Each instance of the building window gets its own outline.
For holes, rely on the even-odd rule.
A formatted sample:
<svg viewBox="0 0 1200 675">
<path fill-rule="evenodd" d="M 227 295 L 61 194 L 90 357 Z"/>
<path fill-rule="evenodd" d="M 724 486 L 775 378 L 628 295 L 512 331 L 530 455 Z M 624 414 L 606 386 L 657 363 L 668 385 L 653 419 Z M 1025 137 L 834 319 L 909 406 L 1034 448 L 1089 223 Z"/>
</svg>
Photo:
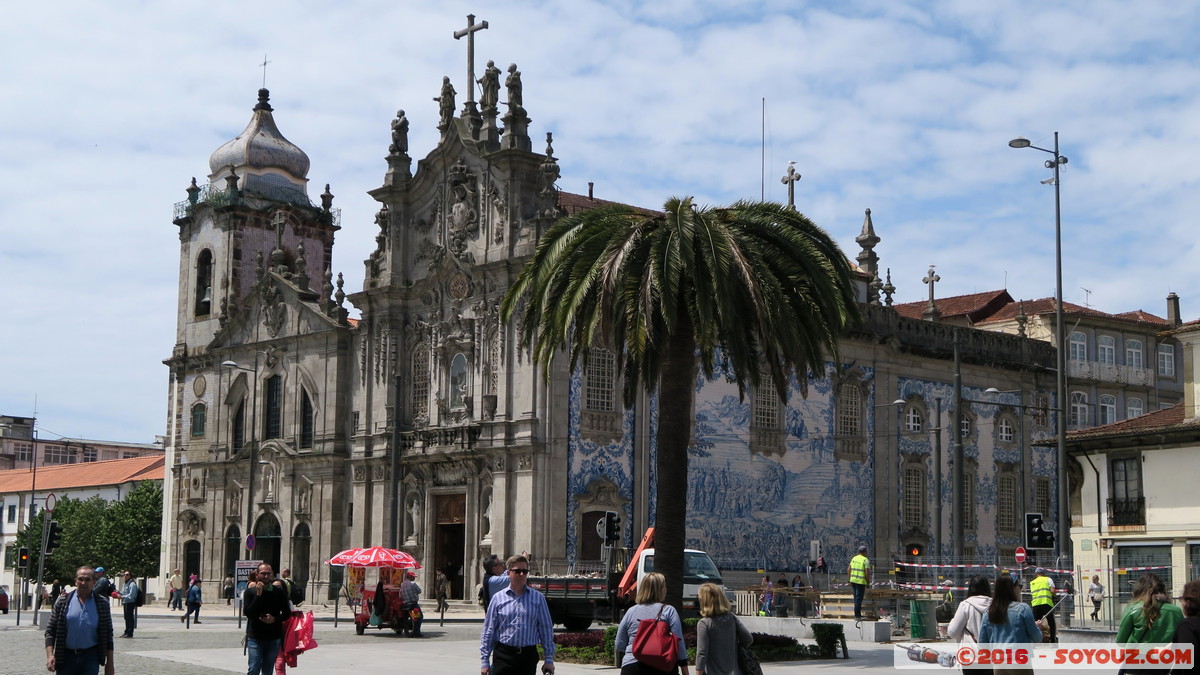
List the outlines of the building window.
<svg viewBox="0 0 1200 675">
<path fill-rule="evenodd" d="M 301 421 L 300 448 L 312 448 L 314 439 L 314 425 L 315 411 L 307 391 L 301 389 Z"/>
<path fill-rule="evenodd" d="M 586 371 L 586 387 L 584 404 L 586 409 L 597 412 L 613 412 L 615 408 L 614 403 L 615 369 L 615 357 L 609 350 L 598 348 L 593 348 L 589 350 Z"/>
<path fill-rule="evenodd" d="M 960 496 L 960 513 L 964 514 L 963 521 L 963 528 L 968 531 L 975 531 L 975 475 L 973 471 L 969 471 L 963 470 L 962 481 Z"/>
<path fill-rule="evenodd" d="M 1115 341 L 1113 337 L 1109 336 L 1100 336 L 1098 340 L 1098 362 L 1104 364 L 1115 364 Z"/>
<path fill-rule="evenodd" d="M 232 429 L 232 445 L 235 452 L 240 450 L 244 447 L 245 437 L 245 399 L 243 398 L 238 404 L 233 420 Z"/>
<path fill-rule="evenodd" d="M 1002 533 L 1012 533 L 1017 531 L 1017 515 L 1019 510 L 1017 503 L 1017 481 L 1015 476 L 1003 474 L 997 479 L 997 530 Z"/>
<path fill-rule="evenodd" d="M 450 390 L 448 403 L 451 410 L 465 409 L 467 392 L 467 357 L 462 353 L 457 353 L 452 359 L 450 369 Z"/>
<path fill-rule="evenodd" d="M 837 390 L 836 411 L 836 453 L 839 459 L 854 461 L 865 461 L 866 451 L 863 435 L 863 391 L 857 384 L 848 382 L 840 385 Z"/>
<path fill-rule="evenodd" d="M 1127 409 L 1126 418 L 1129 419 L 1140 416 L 1144 413 L 1144 404 L 1141 398 L 1132 397 L 1127 399 Z"/>
<path fill-rule="evenodd" d="M 264 430 L 264 439 L 280 438 L 282 433 L 282 380 L 280 376 L 274 375 L 267 379 L 265 383 L 265 396 L 266 410 Z"/>
<path fill-rule="evenodd" d="M 191 409 L 191 436 L 196 437 L 203 437 L 205 434 L 206 420 L 206 407 L 204 403 L 195 403 Z"/>
<path fill-rule="evenodd" d="M 137 457 L 140 455 L 135 451 L 122 451 L 122 459 L 128 459 Z"/>
<path fill-rule="evenodd" d="M 10 504 L 8 507 L 7 523 L 15 523 L 17 519 L 17 506 L 14 504 Z"/>
<path fill-rule="evenodd" d="M 1140 470 L 1140 457 L 1112 458 L 1109 463 L 1111 486 L 1111 495 L 1108 501 L 1108 521 L 1110 526 L 1146 526 L 1144 495 L 1142 489 Z"/>
<path fill-rule="evenodd" d="M 360 427 L 360 411 L 353 411 L 351 417 L 351 421 L 352 433 L 357 433 Z"/>
<path fill-rule="evenodd" d="M 1144 363 L 1142 343 L 1140 340 L 1131 340 L 1126 340 L 1126 365 L 1132 368 L 1144 369 Z"/>
<path fill-rule="evenodd" d="M 15 460 L 18 462 L 31 462 L 33 457 L 33 443 L 20 443 L 18 442 L 13 445 L 15 453 Z"/>
<path fill-rule="evenodd" d="M 1052 510 L 1051 487 L 1050 480 L 1045 478 L 1039 478 L 1035 480 L 1035 500 L 1036 512 L 1043 514 L 1044 519 L 1048 521 L 1052 521 L 1053 509 Z"/>
<path fill-rule="evenodd" d="M 775 429 L 780 428 L 779 411 L 779 399 L 772 376 L 768 373 L 762 373 L 759 385 L 755 388 L 753 402 L 754 409 L 752 421 L 753 426 L 760 428 Z"/>
<path fill-rule="evenodd" d="M 961 413 L 959 423 L 961 439 L 965 440 L 970 437 L 972 429 L 972 421 L 970 415 L 965 411 Z"/>
<path fill-rule="evenodd" d="M 210 250 L 205 249 L 198 255 L 196 266 L 196 282 L 193 291 L 195 295 L 195 317 L 210 315 L 212 302 L 212 279 L 213 257 Z"/>
<path fill-rule="evenodd" d="M 1069 360 L 1083 362 L 1087 361 L 1087 349 L 1086 336 L 1080 332 L 1072 332 L 1069 338 Z"/>
<path fill-rule="evenodd" d="M 85 463 L 96 462 L 98 459 L 98 453 L 96 449 L 92 447 L 84 446 L 82 450 L 82 457 L 81 461 Z"/>
<path fill-rule="evenodd" d="M 44 465 L 60 465 L 73 463 L 73 453 L 66 447 L 59 445 L 45 445 L 42 460 Z"/>
<path fill-rule="evenodd" d="M 1071 392 L 1070 417 L 1069 423 L 1072 428 L 1083 428 L 1089 426 L 1088 401 L 1087 393 L 1082 392 Z"/>
<path fill-rule="evenodd" d="M 1099 397 L 1098 421 L 1100 425 L 1110 424 L 1116 422 L 1116 413 L 1117 409 L 1116 402 L 1116 397 L 1112 395 L 1103 395 Z"/>
<path fill-rule="evenodd" d="M 904 425 L 905 432 L 914 433 L 918 433 L 923 430 L 924 418 L 922 411 L 916 404 L 910 404 L 905 408 Z"/>
<path fill-rule="evenodd" d="M 430 386 L 429 380 L 430 376 L 429 355 L 427 346 L 422 342 L 414 348 L 411 358 L 411 403 L 410 408 L 414 419 L 427 417 Z M 358 431 L 359 426 L 356 419 L 353 426 L 354 433 Z"/>
<path fill-rule="evenodd" d="M 923 528 L 925 523 L 925 512 L 926 476 L 923 468 L 916 466 L 907 466 L 904 471 L 903 523 L 906 528 L 910 530 Z"/>
<path fill-rule="evenodd" d="M 1173 346 L 1168 344 L 1160 344 L 1157 351 L 1158 361 L 1158 373 L 1160 376 L 1175 377 L 1175 359 Z"/>
<path fill-rule="evenodd" d="M 998 422 L 997 429 L 998 441 L 1006 443 L 1012 443 L 1015 439 L 1015 429 L 1012 420 L 1006 416 L 1001 416 Z"/>
</svg>

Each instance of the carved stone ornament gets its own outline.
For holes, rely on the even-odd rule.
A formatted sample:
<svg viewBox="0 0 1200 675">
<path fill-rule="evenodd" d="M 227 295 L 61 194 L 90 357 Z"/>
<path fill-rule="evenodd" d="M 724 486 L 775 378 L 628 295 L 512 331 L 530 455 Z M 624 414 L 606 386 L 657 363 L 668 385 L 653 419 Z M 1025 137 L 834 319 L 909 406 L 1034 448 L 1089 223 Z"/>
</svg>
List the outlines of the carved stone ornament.
<svg viewBox="0 0 1200 675">
<path fill-rule="evenodd" d="M 295 512 L 298 514 L 310 514 L 312 489 L 312 484 L 306 481 L 302 481 L 296 488 L 296 493 Z"/>
<path fill-rule="evenodd" d="M 188 510 L 182 513 L 179 518 L 182 531 L 185 537 L 196 538 L 200 537 L 203 527 L 203 520 L 196 512 Z"/>
<path fill-rule="evenodd" d="M 528 454 L 518 455 L 518 470 L 524 471 L 531 470 L 533 465 L 533 456 Z"/>
<path fill-rule="evenodd" d="M 233 486 L 227 488 L 226 513 L 232 517 L 239 517 L 242 503 L 242 491 L 240 487 Z"/>
<path fill-rule="evenodd" d="M 194 395 L 198 398 L 203 397 L 206 391 L 206 377 L 202 374 L 198 374 L 193 381 L 193 389 Z"/>
<path fill-rule="evenodd" d="M 366 468 L 361 465 L 356 465 L 353 470 L 353 477 L 354 481 L 359 482 L 365 481 L 366 477 Z"/>
<path fill-rule="evenodd" d="M 276 337 L 282 329 L 286 321 L 286 315 L 287 309 L 280 291 L 273 283 L 263 287 L 261 294 L 263 305 L 263 324 L 270 337 Z"/>
<path fill-rule="evenodd" d="M 376 481 L 380 481 L 385 479 L 386 475 L 386 468 L 381 464 L 372 467 L 372 479 Z"/>
<path fill-rule="evenodd" d="M 452 485 L 464 485 L 467 481 L 467 467 L 463 462 L 459 461 L 440 463 L 435 468 L 434 478 L 433 481 L 435 485 L 443 486 Z"/>
<path fill-rule="evenodd" d="M 495 458 L 493 465 L 496 472 L 501 472 L 505 471 L 506 463 L 504 456 L 499 456 Z"/>
</svg>

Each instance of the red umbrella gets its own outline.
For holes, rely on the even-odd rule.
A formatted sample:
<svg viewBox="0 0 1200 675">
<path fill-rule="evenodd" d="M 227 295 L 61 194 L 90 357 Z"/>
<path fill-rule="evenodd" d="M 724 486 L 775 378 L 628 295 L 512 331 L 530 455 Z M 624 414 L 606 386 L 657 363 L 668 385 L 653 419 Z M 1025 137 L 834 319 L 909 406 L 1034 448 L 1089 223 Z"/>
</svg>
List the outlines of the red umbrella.
<svg viewBox="0 0 1200 675">
<path fill-rule="evenodd" d="M 363 567 L 418 568 L 423 567 L 411 555 L 399 550 L 375 546 L 367 548 L 355 548 L 340 552 L 327 561 L 327 564 L 340 566 Z"/>
</svg>

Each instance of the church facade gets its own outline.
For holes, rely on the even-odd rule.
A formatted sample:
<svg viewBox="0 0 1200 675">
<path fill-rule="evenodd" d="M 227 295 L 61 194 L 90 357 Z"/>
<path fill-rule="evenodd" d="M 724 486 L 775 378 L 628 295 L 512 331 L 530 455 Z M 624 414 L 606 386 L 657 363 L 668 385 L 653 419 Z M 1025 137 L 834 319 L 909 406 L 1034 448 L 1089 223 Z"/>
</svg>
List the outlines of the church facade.
<svg viewBox="0 0 1200 675">
<path fill-rule="evenodd" d="M 548 132 L 543 152 L 534 152 L 518 68 L 510 66 L 503 80 L 507 103 L 499 102 L 501 70 L 488 63 L 478 104 L 471 92 L 459 110 L 449 77 L 442 84 L 438 144 L 413 165 L 404 110 L 393 119 L 382 185 L 370 193 L 378 202 L 376 248 L 367 260 L 363 288 L 348 291 L 331 262 L 339 219 L 328 184 L 314 202 L 309 196 L 307 155 L 279 132 L 264 88 L 245 131 L 212 154 L 206 184 L 193 182 L 174 212 L 180 238 L 178 330 L 171 358 L 163 570 L 178 566 L 209 579 L 225 576 L 239 559 L 261 559 L 292 570 L 312 598 L 334 593 L 338 575 L 322 562 L 346 547 L 395 544 L 418 558 L 430 583 L 434 568 L 450 572 L 453 598 L 472 597 L 481 557 L 529 551 L 540 561 L 596 561 L 602 553 L 595 523 L 611 510 L 621 515 L 623 546 L 633 547 L 654 520 L 656 404 L 650 395 L 624 409 L 612 355 L 593 349 L 586 367 L 571 373 L 565 358 L 546 376 L 518 346 L 522 336 L 499 316 L 498 305 L 544 230 L 560 216 L 603 202 L 557 189 L 560 169 Z M 859 239 L 859 289 L 865 322 L 842 342 L 840 361 L 813 375 L 805 398 L 794 381 L 788 401 L 778 401 L 770 384 L 742 399 L 724 376 L 697 383 L 694 439 L 689 455 L 688 542 L 731 569 L 796 570 L 807 566 L 814 541 L 834 567 L 865 542 L 879 558 L 908 549 L 922 555 L 1002 556 L 1019 544 L 1019 513 L 1056 488 L 1054 453 L 1032 441 L 1053 436 L 1053 350 L 1041 341 L 903 317 L 891 308 L 891 282 L 880 282 L 874 225 L 868 210 Z M 963 466 L 963 482 L 951 483 L 953 461 Z"/>
</svg>

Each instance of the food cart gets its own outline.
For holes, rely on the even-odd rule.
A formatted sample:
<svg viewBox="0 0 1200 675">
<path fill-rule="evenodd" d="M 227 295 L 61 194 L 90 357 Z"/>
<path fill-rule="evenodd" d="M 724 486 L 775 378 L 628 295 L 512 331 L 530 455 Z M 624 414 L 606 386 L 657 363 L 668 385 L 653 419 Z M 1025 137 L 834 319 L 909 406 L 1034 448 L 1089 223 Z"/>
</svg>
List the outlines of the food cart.
<svg viewBox="0 0 1200 675">
<path fill-rule="evenodd" d="M 417 607 L 406 611 L 400 595 L 400 587 L 408 570 L 421 568 L 420 564 L 410 555 L 401 551 L 378 547 L 345 550 L 329 560 L 328 564 L 346 567 L 345 585 L 349 603 L 354 612 L 356 634 L 363 635 L 367 628 L 390 628 L 398 634 L 412 634 L 414 613 L 422 611 Z"/>
</svg>

